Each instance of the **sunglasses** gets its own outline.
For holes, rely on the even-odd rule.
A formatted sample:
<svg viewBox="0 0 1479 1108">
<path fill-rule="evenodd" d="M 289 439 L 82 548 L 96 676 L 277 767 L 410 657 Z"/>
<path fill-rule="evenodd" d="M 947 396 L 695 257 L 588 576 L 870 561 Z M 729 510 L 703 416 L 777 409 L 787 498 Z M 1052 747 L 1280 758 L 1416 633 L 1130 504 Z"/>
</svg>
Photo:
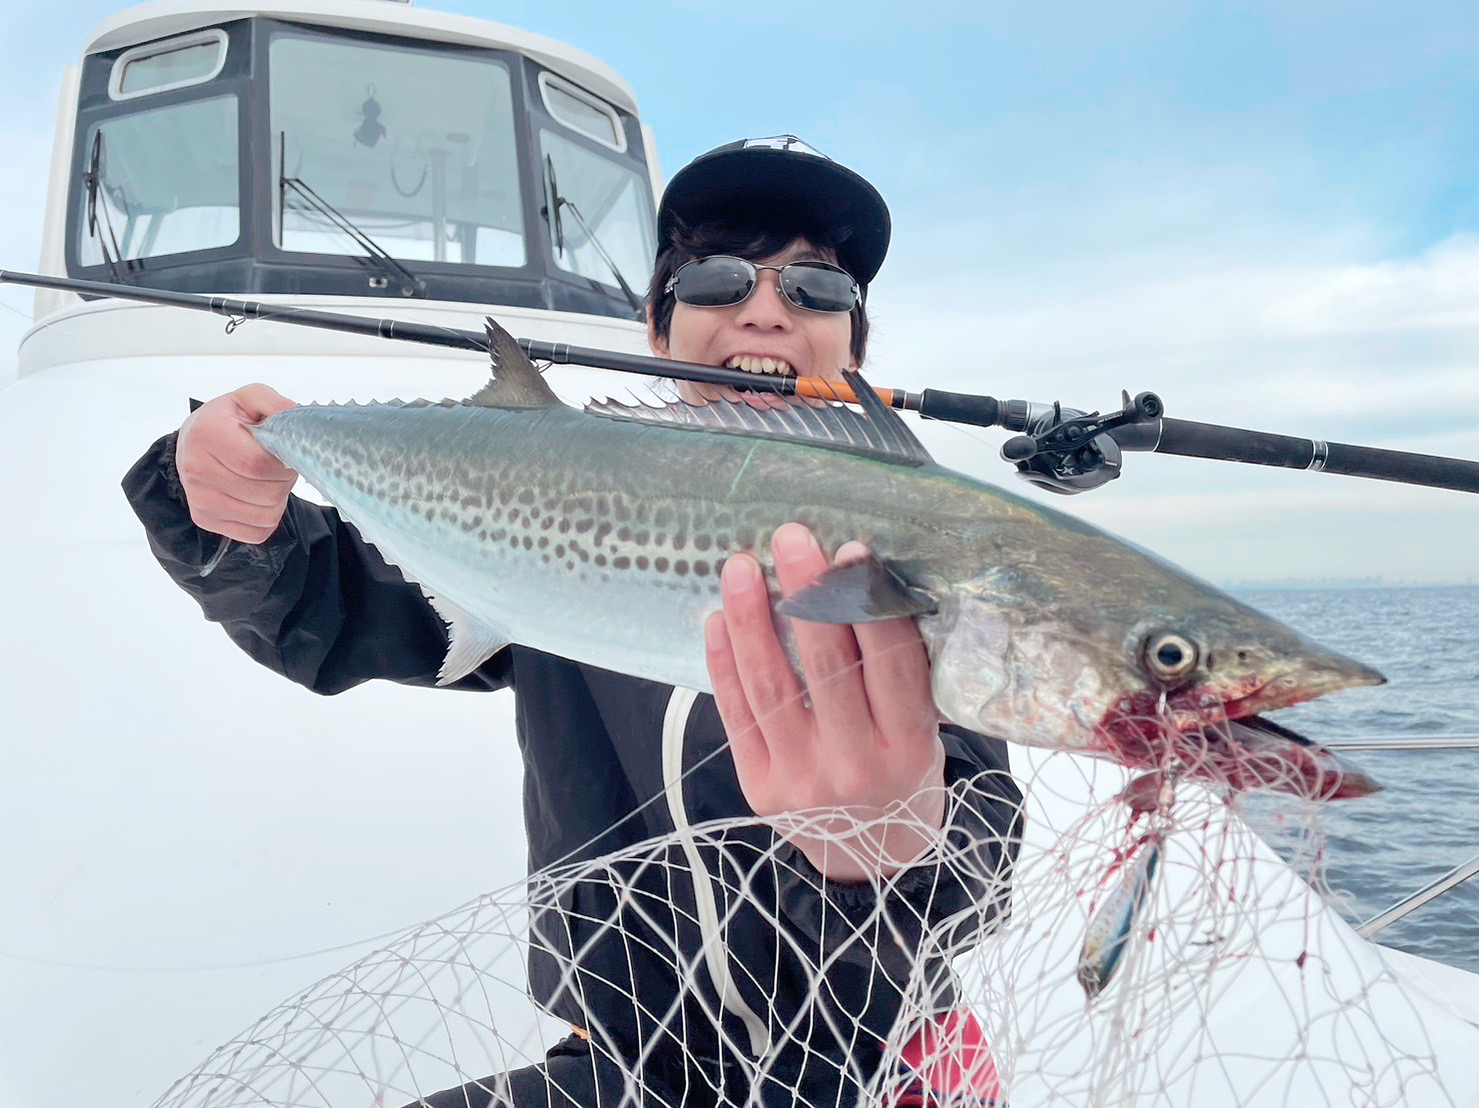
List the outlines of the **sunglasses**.
<svg viewBox="0 0 1479 1108">
<path fill-rule="evenodd" d="M 760 271 L 774 272 L 778 279 L 778 290 L 788 302 L 800 309 L 825 313 L 846 313 L 859 306 L 861 299 L 858 283 L 841 267 L 820 261 L 798 261 L 778 267 L 758 266 L 737 256 L 715 255 L 690 261 L 679 268 L 665 286 L 664 292 L 673 294 L 679 302 L 696 307 L 724 307 L 738 305 L 747 300 L 757 286 Z"/>
</svg>

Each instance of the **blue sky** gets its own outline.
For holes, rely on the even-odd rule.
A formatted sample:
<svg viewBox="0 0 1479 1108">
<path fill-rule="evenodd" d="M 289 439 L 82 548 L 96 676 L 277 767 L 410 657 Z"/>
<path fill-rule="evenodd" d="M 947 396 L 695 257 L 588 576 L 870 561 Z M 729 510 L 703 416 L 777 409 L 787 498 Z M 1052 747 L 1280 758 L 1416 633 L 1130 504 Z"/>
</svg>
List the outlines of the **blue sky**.
<svg viewBox="0 0 1479 1108">
<path fill-rule="evenodd" d="M 499 2 L 498 20 L 564 40 L 599 56 L 628 77 L 657 135 L 665 172 L 731 137 L 792 131 L 870 176 L 893 205 L 896 246 L 874 290 L 874 378 L 1098 407 L 1115 404 L 1121 388 L 1159 390 L 1173 415 L 1335 440 L 1479 458 L 1479 18 L 1471 4 L 1278 3 L 1013 6 L 921 2 L 907 7 L 870 3 L 645 3 L 619 19 L 610 4 Z M 1479 548 L 1473 499 L 1344 479 L 1136 456 L 1125 480 L 1068 506 L 1215 579 L 1380 575 L 1421 581 L 1478 578 L 1464 549 Z M 0 46 L 0 140 L 15 156 L 0 174 L 12 217 L 0 231 L 0 267 L 31 267 L 60 68 L 78 53 L 88 28 L 115 9 L 104 0 L 63 0 L 8 15 Z M 947 462 L 1011 482 L 995 454 L 1000 434 L 961 432 L 937 449 Z M 0 289 L 0 381 L 29 311 L 29 293 Z M 445 2 L 445 9 L 484 15 L 493 5 Z"/>
</svg>

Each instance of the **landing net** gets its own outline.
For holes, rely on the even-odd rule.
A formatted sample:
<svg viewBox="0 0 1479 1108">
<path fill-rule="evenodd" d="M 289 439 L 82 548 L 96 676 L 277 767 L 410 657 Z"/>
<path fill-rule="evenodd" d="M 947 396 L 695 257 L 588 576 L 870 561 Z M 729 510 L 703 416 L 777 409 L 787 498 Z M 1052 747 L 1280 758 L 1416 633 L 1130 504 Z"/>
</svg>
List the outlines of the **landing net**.
<svg viewBox="0 0 1479 1108">
<path fill-rule="evenodd" d="M 904 882 L 919 881 L 919 869 L 827 900 L 825 927 L 798 926 L 774 892 L 788 875 L 815 884 L 815 873 L 796 871 L 793 852 L 751 822 L 708 823 L 498 890 L 414 929 L 286 1002 L 216 1052 L 158 1101 L 165 1108 L 400 1106 L 471 1081 L 480 1084 L 435 1104 L 476 1106 L 511 1092 L 502 1075 L 544 1060 L 546 1049 L 573 1034 L 569 1023 L 540 1012 L 528 995 L 532 929 L 542 965 L 554 965 L 564 994 L 588 1005 L 564 1092 L 576 1103 L 622 1106 L 734 1103 L 908 1107 L 922 1105 L 1444 1105 L 1468 1103 L 1479 1084 L 1479 1032 L 1397 973 L 1328 906 L 1320 886 L 1317 807 L 1292 800 L 1277 805 L 1283 823 L 1309 829 L 1293 867 L 1250 829 L 1237 803 L 1183 780 L 1169 808 L 1136 818 L 1118 795 L 1131 775 L 1105 762 L 1013 749 L 1014 773 L 1025 795 L 1026 830 L 1010 876 L 1010 914 L 993 911 L 1009 877 L 982 862 L 991 854 L 942 841 L 930 866 L 983 892 L 969 912 L 926 924 L 899 909 Z M 542 909 L 554 904 L 595 924 L 602 938 L 617 934 L 630 971 L 601 981 L 576 973 Z M 1085 937 L 1110 914 L 1154 846 L 1158 864 L 1122 931 L 1121 958 L 1093 995 L 1084 982 Z M 879 1030 L 853 1017 L 857 997 L 883 1004 L 902 995 L 899 1017 Z M 754 948 L 757 918 L 777 937 L 767 966 L 737 965 L 735 951 Z M 969 806 L 995 797 L 994 781 L 957 783 L 951 802 Z M 718 939 L 705 947 L 694 881 L 708 885 Z M 643 967 L 661 966 L 680 993 L 629 985 Z M 803 1004 L 768 1008 L 757 999 L 801 992 Z M 779 976 L 800 965 L 809 975 L 799 983 Z"/>
</svg>

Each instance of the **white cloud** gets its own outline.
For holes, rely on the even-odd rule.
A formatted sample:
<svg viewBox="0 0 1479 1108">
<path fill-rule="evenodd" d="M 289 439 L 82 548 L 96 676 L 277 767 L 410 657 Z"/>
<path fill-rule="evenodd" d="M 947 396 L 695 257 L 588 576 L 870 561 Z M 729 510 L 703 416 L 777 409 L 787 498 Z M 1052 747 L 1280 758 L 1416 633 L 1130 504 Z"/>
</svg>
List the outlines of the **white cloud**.
<svg viewBox="0 0 1479 1108">
<path fill-rule="evenodd" d="M 1266 416 L 1288 434 L 1311 415 L 1338 412 L 1353 418 L 1404 416 L 1398 397 L 1418 393 L 1450 410 L 1479 408 L 1479 239 L 1464 235 L 1444 241 L 1416 258 L 1357 265 L 1251 260 L 1206 268 L 1193 258 L 1165 257 L 1156 273 L 1125 273 L 1117 258 L 1099 263 L 1094 280 L 1065 291 L 1029 272 L 983 277 L 959 265 L 937 281 L 890 286 L 873 302 L 881 324 L 871 360 L 892 376 L 1005 395 L 1008 387 L 1038 399 L 1061 399 L 1085 406 L 1113 404 L 1119 388 L 1161 390 L 1173 416 L 1214 421 Z"/>
<path fill-rule="evenodd" d="M 1302 290 L 1290 291 L 1279 304 L 1271 305 L 1268 317 L 1271 323 L 1285 322 L 1287 334 L 1329 335 L 1459 331 L 1471 337 L 1479 330 L 1479 237 L 1464 234 L 1445 239 L 1416 258 L 1348 266 L 1321 275 Z"/>
<path fill-rule="evenodd" d="M 1149 270 L 1141 257 L 1105 257 L 1070 288 L 1060 288 L 1030 269 L 983 275 L 960 265 L 931 282 L 882 286 L 873 303 L 880 324 L 870 357 L 878 383 L 913 388 L 929 386 L 1092 408 L 1118 407 L 1120 389 L 1157 391 L 1173 417 L 1337 442 L 1465 458 L 1479 458 L 1479 238 L 1457 235 L 1414 257 L 1361 263 L 1224 257 L 1217 266 L 1167 253 Z M 1341 477 L 1162 456 L 1128 455 L 1123 478 L 1104 489 L 1065 499 L 1029 491 L 996 456 L 1006 432 L 987 430 L 930 435 L 940 461 L 1072 511 L 1215 579 L 1378 576 L 1419 581 L 1464 580 L 1479 574 L 1479 514 L 1470 494 Z"/>
</svg>

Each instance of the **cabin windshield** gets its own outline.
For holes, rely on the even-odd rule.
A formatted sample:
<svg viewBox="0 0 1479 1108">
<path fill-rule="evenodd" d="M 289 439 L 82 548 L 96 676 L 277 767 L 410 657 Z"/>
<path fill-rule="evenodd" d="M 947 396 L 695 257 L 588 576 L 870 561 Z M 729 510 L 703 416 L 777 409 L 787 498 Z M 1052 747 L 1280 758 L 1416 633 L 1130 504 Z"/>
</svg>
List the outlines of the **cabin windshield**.
<svg viewBox="0 0 1479 1108">
<path fill-rule="evenodd" d="M 279 194 L 274 213 L 274 244 L 286 251 L 350 255 L 364 254 L 362 245 L 309 197 L 317 196 L 395 259 L 521 267 L 527 260 L 509 69 L 500 59 L 286 32 L 274 34 L 269 50 L 271 142 Z"/>
<path fill-rule="evenodd" d="M 192 291 L 411 297 L 637 318 L 655 251 L 654 206 L 645 140 L 635 115 L 578 83 L 579 66 L 564 74 L 515 49 L 359 32 L 252 16 L 87 56 L 81 79 L 65 250 L 71 275 Z"/>
<path fill-rule="evenodd" d="M 558 193 L 552 199 L 559 217 L 550 224 L 554 262 L 561 270 L 609 285 L 621 286 L 616 274 L 643 293 L 650 273 L 655 236 L 648 195 L 637 175 L 587 146 L 543 128 L 539 135 L 546 166 L 546 189 Z"/>
<path fill-rule="evenodd" d="M 118 116 L 92 127 L 86 134 L 85 202 L 80 206 L 79 255 L 83 265 L 92 265 L 228 246 L 239 238 L 237 97 L 221 96 Z"/>
</svg>

